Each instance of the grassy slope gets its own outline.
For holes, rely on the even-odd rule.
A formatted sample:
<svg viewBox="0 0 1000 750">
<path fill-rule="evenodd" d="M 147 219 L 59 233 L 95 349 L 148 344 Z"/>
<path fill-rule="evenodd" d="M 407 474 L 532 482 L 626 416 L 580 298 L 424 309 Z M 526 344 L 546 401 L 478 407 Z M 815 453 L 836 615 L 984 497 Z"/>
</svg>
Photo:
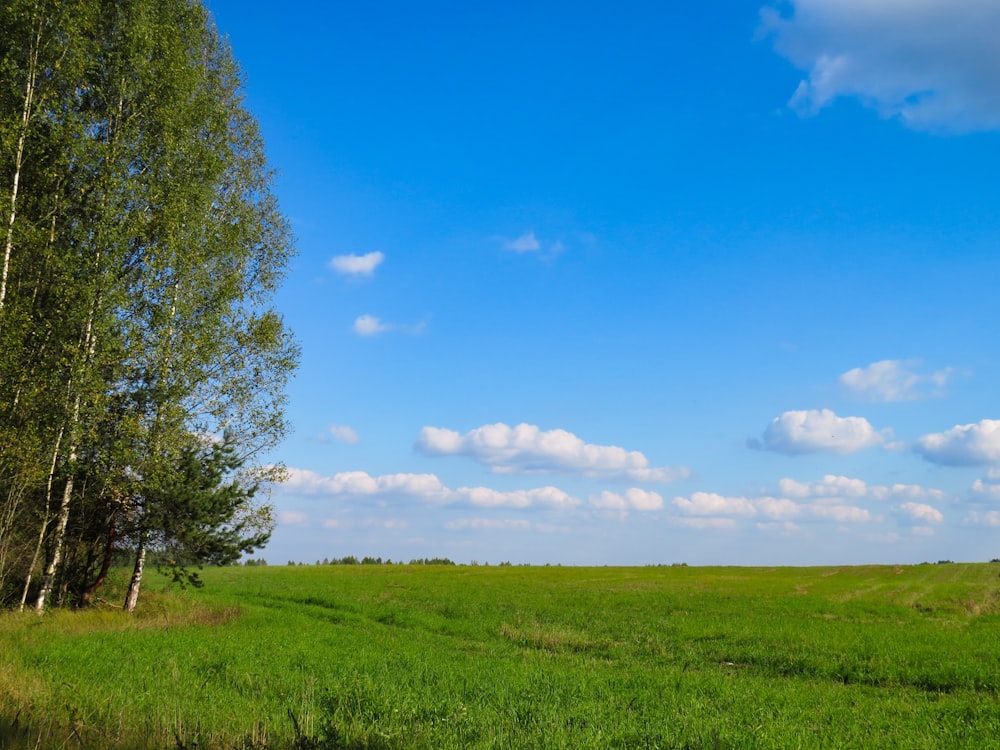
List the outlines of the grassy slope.
<svg viewBox="0 0 1000 750">
<path fill-rule="evenodd" d="M 1000 564 L 907 567 L 796 568 L 574 568 L 351 566 L 236 568 L 205 571 L 205 591 L 148 596 L 140 617 L 129 619 L 115 612 L 0 617 L 0 687 L 0 707 L 57 745 L 75 728 L 87 745 L 164 746 L 200 741 L 202 747 L 264 747 L 288 746 L 294 739 L 293 719 L 305 736 L 326 735 L 328 748 L 817 747 L 992 747 L 1000 740 Z"/>
</svg>

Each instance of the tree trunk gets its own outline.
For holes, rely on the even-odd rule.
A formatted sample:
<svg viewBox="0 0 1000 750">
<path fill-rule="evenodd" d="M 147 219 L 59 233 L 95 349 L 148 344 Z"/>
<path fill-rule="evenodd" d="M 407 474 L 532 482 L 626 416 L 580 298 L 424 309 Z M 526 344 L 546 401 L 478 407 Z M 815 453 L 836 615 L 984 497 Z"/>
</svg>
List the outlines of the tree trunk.
<svg viewBox="0 0 1000 750">
<path fill-rule="evenodd" d="M 38 62 L 38 53 L 41 40 L 42 18 L 37 19 L 37 28 L 28 57 L 28 69 L 26 79 L 24 101 L 21 116 L 21 122 L 15 156 L 14 169 L 2 267 L 2 274 L 0 274 L 0 311 L 2 311 L 5 302 L 10 261 L 13 248 L 13 234 L 17 211 L 17 202 L 25 143 L 32 111 Z"/>
<path fill-rule="evenodd" d="M 50 520 L 50 513 L 53 482 L 64 429 L 60 428 L 56 438 L 46 489 L 45 509 L 34 554 L 27 572 L 25 582 L 18 609 L 23 610 L 27 599 L 32 577 L 42 549 L 46 530 Z"/>
<path fill-rule="evenodd" d="M 69 519 L 70 505 L 74 482 L 72 473 L 70 473 L 66 481 L 57 519 L 52 556 L 46 569 L 41 588 L 35 604 L 36 611 L 40 614 L 44 611 L 47 599 L 53 588 L 57 571 L 61 561 L 66 528 Z M 71 445 L 69 454 L 70 462 L 74 461 L 76 457 L 76 445 Z"/>
<path fill-rule="evenodd" d="M 137 602 L 143 574 L 146 552 L 146 541 L 144 536 L 140 536 L 134 568 L 126 596 L 123 609 L 130 613 L 134 612 Z"/>
<path fill-rule="evenodd" d="M 106 579 L 114 556 L 115 546 L 118 536 L 116 532 L 114 521 L 110 521 L 109 528 L 101 568 L 94 582 L 85 588 L 80 596 L 79 605 L 83 607 L 89 606 L 92 600 L 94 594 Z"/>
</svg>

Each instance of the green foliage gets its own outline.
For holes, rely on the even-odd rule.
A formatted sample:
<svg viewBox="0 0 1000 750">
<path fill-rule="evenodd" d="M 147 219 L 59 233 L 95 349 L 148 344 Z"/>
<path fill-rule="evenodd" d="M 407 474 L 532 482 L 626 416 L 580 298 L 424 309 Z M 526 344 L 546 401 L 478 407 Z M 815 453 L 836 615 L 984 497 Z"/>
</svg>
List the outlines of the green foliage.
<svg viewBox="0 0 1000 750">
<path fill-rule="evenodd" d="M 231 565 L 242 556 L 264 546 L 270 537 L 271 524 L 269 518 L 258 518 L 252 500 L 257 490 L 257 485 L 246 486 L 232 474 L 242 466 L 234 446 L 225 439 L 220 443 L 184 447 L 176 468 L 156 490 L 156 495 L 146 498 L 150 509 L 146 519 L 151 531 L 146 541 L 157 550 L 160 567 L 174 582 L 202 586 L 201 578 L 190 567 L 208 564 L 218 566 Z"/>
<path fill-rule="evenodd" d="M 768 569 L 669 567 L 636 568 L 371 566 L 221 567 L 203 571 L 212 587 L 169 595 L 151 591 L 133 619 L 109 612 L 57 613 L 44 619 L 0 617 L 0 680 L 9 690 L 0 700 L 0 715 L 14 716 L 53 745 L 64 741 L 70 716 L 88 747 L 194 746 L 281 748 L 512 748 L 991 747 L 1000 731 L 1000 593 L 994 565 Z"/>
<path fill-rule="evenodd" d="M 108 562 L 125 546 L 140 560 L 147 544 L 179 533 L 165 526 L 167 492 L 189 468 L 191 448 L 205 436 L 226 434 L 244 487 L 280 474 L 280 468 L 258 466 L 255 460 L 285 435 L 284 387 L 297 361 L 298 348 L 271 303 L 293 251 L 289 227 L 276 205 L 256 123 L 244 108 L 238 67 L 200 2 L 185 0 L 76 0 L 0 0 L 0 481 L 0 604 L 14 603 L 30 589 L 32 597 L 85 604 L 107 577 Z M 266 527 L 270 513 L 243 503 L 239 525 Z M 199 554 L 219 558 L 203 538 Z M 205 524 L 185 509 L 187 526 Z"/>
</svg>

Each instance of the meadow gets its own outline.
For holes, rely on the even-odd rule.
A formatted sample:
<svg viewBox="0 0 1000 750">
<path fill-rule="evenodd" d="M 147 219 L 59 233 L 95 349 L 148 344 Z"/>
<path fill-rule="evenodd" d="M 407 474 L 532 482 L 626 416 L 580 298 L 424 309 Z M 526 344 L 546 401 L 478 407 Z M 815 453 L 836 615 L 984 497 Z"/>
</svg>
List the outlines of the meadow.
<svg viewBox="0 0 1000 750">
<path fill-rule="evenodd" d="M 386 749 L 391 748 L 1000 748 L 1000 563 L 810 568 L 614 568 L 370 565 L 217 568 L 204 571 L 205 589 L 149 591 L 131 618 L 109 605 L 82 612 L 0 614 L 0 748 L 39 747 Z"/>
</svg>

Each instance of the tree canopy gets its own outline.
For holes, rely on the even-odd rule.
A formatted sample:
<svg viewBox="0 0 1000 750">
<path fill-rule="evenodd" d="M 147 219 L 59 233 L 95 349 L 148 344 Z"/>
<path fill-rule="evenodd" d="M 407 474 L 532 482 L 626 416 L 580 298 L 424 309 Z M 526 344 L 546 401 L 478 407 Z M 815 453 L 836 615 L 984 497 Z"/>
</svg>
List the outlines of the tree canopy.
<svg viewBox="0 0 1000 750">
<path fill-rule="evenodd" d="M 276 468 L 259 466 L 260 458 L 285 435 L 284 388 L 297 363 L 298 347 L 272 302 L 293 253 L 292 233 L 277 206 L 257 124 L 244 106 L 239 68 L 203 6 L 192 0 L 0 0 L 0 485 L 0 601 L 7 604 L 87 603 L 105 578 L 110 562 L 128 551 L 136 567 L 126 606 L 135 607 L 146 551 L 178 550 L 179 564 L 228 561 L 265 543 L 272 520 L 267 507 L 254 505 L 256 484 Z"/>
</svg>

